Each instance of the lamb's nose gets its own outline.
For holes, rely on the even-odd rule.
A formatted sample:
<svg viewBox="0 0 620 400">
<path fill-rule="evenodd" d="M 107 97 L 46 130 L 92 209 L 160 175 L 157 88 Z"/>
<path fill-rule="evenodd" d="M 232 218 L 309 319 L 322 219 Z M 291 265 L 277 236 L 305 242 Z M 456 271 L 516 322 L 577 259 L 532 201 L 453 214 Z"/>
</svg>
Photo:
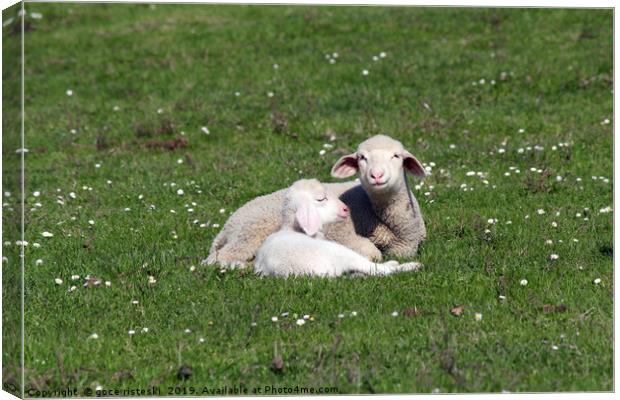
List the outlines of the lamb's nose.
<svg viewBox="0 0 620 400">
<path fill-rule="evenodd" d="M 378 180 L 384 176 L 384 173 L 381 171 L 371 171 L 371 174 L 370 174 L 373 179 Z"/>
<path fill-rule="evenodd" d="M 342 209 L 342 210 L 344 214 L 348 214 L 349 210 L 347 206 L 343 206 Z"/>
</svg>

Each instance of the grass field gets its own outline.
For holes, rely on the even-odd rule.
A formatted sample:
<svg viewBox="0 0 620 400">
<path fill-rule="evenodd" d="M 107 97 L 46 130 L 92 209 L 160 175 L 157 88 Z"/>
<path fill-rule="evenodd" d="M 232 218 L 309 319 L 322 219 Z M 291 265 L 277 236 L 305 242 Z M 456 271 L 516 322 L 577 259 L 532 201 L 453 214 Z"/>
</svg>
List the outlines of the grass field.
<svg viewBox="0 0 620 400">
<path fill-rule="evenodd" d="M 25 389 L 55 390 L 67 387 L 117 389 L 160 387 L 162 393 L 192 394 L 223 386 L 337 388 L 339 393 L 360 393 L 612 390 L 613 305 L 612 178 L 613 105 L 612 10 L 478 9 L 430 8 L 28 4 L 25 39 L 26 178 L 25 183 Z M 425 265 L 423 271 L 379 278 L 303 279 L 262 279 L 247 271 L 222 272 L 199 264 L 228 215 L 251 198 L 285 187 L 302 176 L 331 181 L 329 170 L 339 156 L 377 132 L 391 134 L 433 171 L 415 190 L 429 233 L 417 259 Z M 19 31 L 15 8 L 4 11 L 3 193 L 3 218 L 4 382 L 19 383 L 19 173 Z M 180 366 L 192 367 L 188 380 L 177 377 Z M 458 305 L 465 306 L 460 317 L 450 313 Z M 295 324 L 305 314 L 312 316 L 303 326 Z"/>
</svg>

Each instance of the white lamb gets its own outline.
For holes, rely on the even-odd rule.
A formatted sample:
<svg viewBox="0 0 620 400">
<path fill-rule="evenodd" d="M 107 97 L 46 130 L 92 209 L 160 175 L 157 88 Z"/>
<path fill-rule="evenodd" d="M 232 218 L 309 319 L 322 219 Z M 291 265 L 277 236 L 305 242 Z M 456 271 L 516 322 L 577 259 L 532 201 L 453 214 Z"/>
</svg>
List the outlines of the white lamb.
<svg viewBox="0 0 620 400">
<path fill-rule="evenodd" d="M 328 193 L 323 185 L 315 179 L 297 181 L 286 191 L 282 213 L 282 226 L 279 231 L 270 235 L 258 250 L 255 263 L 255 271 L 260 274 L 281 276 L 298 275 L 311 275 L 335 277 L 347 273 L 358 273 L 370 275 L 385 275 L 397 272 L 418 270 L 422 265 L 414 262 L 403 264 L 393 261 L 382 263 L 375 263 L 341 244 L 323 239 L 323 226 L 347 218 L 349 213 L 347 206 L 336 197 Z"/>
</svg>

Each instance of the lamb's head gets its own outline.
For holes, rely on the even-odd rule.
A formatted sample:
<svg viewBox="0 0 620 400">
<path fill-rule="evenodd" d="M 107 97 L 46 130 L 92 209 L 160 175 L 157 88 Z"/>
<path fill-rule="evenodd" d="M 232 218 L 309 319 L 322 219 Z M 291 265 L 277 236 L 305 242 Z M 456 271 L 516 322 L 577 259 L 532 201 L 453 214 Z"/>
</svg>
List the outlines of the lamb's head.
<svg viewBox="0 0 620 400">
<path fill-rule="evenodd" d="M 403 169 L 408 172 L 419 177 L 424 177 L 426 173 L 424 168 L 421 164 L 410 152 L 406 150 L 400 142 L 384 135 L 376 135 L 361 143 L 355 153 L 341 157 L 333 167 L 331 173 L 334 178 L 347 178 L 359 171 L 362 185 L 368 193 L 388 193 L 396 190 L 400 190 L 403 184 Z"/>
<path fill-rule="evenodd" d="M 328 192 L 324 186 L 316 179 L 296 181 L 287 191 L 285 201 L 283 213 L 283 227 L 292 228 L 305 233 L 310 236 L 314 236 L 321 232 L 323 226 L 330 223 L 347 218 L 349 211 L 346 205 L 334 195 Z"/>
</svg>

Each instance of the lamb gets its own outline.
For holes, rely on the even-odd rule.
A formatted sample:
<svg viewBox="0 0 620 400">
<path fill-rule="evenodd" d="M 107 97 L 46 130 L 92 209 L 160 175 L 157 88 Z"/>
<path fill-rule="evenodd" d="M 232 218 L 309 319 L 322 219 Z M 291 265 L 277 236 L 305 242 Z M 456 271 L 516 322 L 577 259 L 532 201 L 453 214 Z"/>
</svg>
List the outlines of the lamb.
<svg viewBox="0 0 620 400">
<path fill-rule="evenodd" d="M 385 275 L 397 272 L 417 270 L 421 265 L 417 263 L 400 264 L 395 261 L 379 264 L 374 263 L 343 245 L 324 239 L 323 228 L 327 224 L 346 219 L 348 215 L 348 207 L 334 196 L 327 193 L 324 186 L 316 179 L 296 181 L 285 194 L 282 216 L 283 225 L 279 231 L 270 235 L 258 250 L 254 267 L 257 274 L 278 276 L 307 275 L 334 277 L 349 273 L 373 275 Z"/>
<path fill-rule="evenodd" d="M 351 218 L 328 225 L 325 230 L 326 238 L 341 244 L 372 260 L 381 260 L 383 252 L 399 257 L 414 257 L 419 245 L 426 237 L 426 230 L 418 203 L 405 184 L 404 176 L 405 171 L 421 178 L 427 174 L 421 163 L 396 140 L 384 135 L 376 135 L 359 144 L 357 152 L 341 157 L 333 167 L 331 173 L 335 178 L 348 178 L 359 172 L 360 182 L 328 183 L 324 185 L 328 193 L 338 197 L 348 206 Z M 233 213 L 213 242 L 208 257 L 203 263 L 232 267 L 246 266 L 255 259 L 256 252 L 265 239 L 282 225 L 281 211 L 284 204 L 286 188 L 272 193 L 255 198 Z"/>
</svg>

